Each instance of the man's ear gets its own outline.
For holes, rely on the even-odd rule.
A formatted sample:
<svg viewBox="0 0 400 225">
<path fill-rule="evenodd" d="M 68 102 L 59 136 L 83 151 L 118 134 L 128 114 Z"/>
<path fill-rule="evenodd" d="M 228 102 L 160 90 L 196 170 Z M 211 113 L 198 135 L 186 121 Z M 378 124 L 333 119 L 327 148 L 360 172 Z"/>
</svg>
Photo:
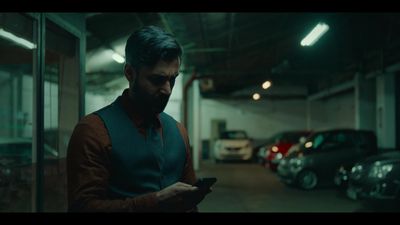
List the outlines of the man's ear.
<svg viewBox="0 0 400 225">
<path fill-rule="evenodd" d="M 130 64 L 126 63 L 124 67 L 124 72 L 125 76 L 129 82 L 130 83 L 134 81 L 136 75 L 136 71 L 134 69 Z"/>
</svg>

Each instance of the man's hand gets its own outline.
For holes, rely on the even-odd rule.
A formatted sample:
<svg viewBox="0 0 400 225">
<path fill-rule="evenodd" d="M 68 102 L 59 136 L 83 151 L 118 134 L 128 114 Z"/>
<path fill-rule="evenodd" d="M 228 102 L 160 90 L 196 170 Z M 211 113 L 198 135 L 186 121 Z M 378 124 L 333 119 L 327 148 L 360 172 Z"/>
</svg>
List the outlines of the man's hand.
<svg viewBox="0 0 400 225">
<path fill-rule="evenodd" d="M 160 204 L 162 210 L 171 211 L 185 211 L 189 209 L 191 209 L 187 207 L 195 207 L 191 205 L 193 204 L 188 204 L 188 199 L 184 196 L 188 196 L 190 193 L 194 193 L 200 190 L 196 187 L 185 183 L 179 182 L 176 183 L 165 188 L 158 192 L 157 193 L 156 195 Z"/>
<path fill-rule="evenodd" d="M 199 188 L 197 190 L 193 192 L 189 192 L 185 193 L 183 197 L 186 211 L 187 210 L 190 210 L 197 206 L 205 197 L 206 195 L 212 191 L 211 188 L 207 189 L 203 189 Z"/>
</svg>

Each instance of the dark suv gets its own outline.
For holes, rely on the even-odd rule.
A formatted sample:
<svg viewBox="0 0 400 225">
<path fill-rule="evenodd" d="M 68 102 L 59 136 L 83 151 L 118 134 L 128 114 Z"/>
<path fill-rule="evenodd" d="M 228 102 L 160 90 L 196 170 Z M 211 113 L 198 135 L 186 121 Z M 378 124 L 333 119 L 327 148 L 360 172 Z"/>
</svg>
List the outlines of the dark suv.
<svg viewBox="0 0 400 225">
<path fill-rule="evenodd" d="M 318 132 L 314 133 L 307 139 L 305 143 L 301 145 L 299 151 L 289 155 L 282 159 L 278 167 L 278 174 L 282 181 L 288 184 L 294 184 L 304 189 L 313 189 L 319 184 L 333 184 L 333 179 L 337 168 L 341 165 L 352 165 L 359 160 L 367 156 L 375 154 L 377 151 L 376 135 L 371 131 L 348 129 L 337 129 Z"/>
<path fill-rule="evenodd" d="M 358 162 L 352 168 L 349 177 L 349 185 L 347 190 L 347 194 L 354 199 L 360 199 L 385 202 L 396 201 L 394 202 L 400 203 L 400 151 L 396 150 L 397 151 L 384 152 L 367 158 Z"/>
</svg>

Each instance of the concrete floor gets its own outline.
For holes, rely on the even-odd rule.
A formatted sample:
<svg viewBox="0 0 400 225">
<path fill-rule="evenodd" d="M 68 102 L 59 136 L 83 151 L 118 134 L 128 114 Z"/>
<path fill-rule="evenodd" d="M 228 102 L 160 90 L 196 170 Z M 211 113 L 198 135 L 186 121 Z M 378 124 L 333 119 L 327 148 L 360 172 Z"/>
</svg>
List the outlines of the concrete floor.
<svg viewBox="0 0 400 225">
<path fill-rule="evenodd" d="M 293 187 L 289 187 L 280 182 L 276 174 L 254 163 L 228 163 L 216 164 L 212 161 L 203 161 L 200 166 L 200 170 L 196 173 L 198 177 L 216 176 L 219 181 L 213 186 L 213 190 L 198 206 L 200 212 L 354 212 L 365 211 L 360 202 L 349 199 L 337 190 L 333 188 L 322 188 L 311 191 L 305 191 L 297 189 Z"/>
</svg>

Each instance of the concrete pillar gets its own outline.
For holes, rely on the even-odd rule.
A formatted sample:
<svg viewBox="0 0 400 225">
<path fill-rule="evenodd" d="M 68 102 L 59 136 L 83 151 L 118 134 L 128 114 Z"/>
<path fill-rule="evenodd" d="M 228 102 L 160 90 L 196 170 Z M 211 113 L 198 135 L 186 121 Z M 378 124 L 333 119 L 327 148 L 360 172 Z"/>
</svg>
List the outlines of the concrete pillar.
<svg viewBox="0 0 400 225">
<path fill-rule="evenodd" d="M 199 80 L 195 80 L 192 85 L 193 97 L 193 117 L 192 115 L 193 120 L 190 122 L 192 125 L 193 141 L 192 139 L 193 147 L 193 165 L 195 170 L 198 170 L 200 166 L 199 166 L 202 155 L 201 130 L 201 100 L 199 84 Z"/>
<path fill-rule="evenodd" d="M 396 82 L 395 83 L 396 97 L 395 102 L 396 100 L 396 119 L 400 114 L 400 74 L 399 74 L 400 72 L 397 71 L 395 78 Z M 396 123 L 396 149 L 400 149 L 400 120 L 397 119 L 395 125 Z"/>
<path fill-rule="evenodd" d="M 376 88 L 375 79 L 366 79 L 364 75 L 357 73 L 354 78 L 355 82 L 355 128 L 358 129 L 371 130 L 376 131 Z"/>
<path fill-rule="evenodd" d="M 307 106 L 306 113 L 307 129 L 307 130 L 311 130 L 311 101 L 307 99 L 306 102 L 306 108 Z"/>
<path fill-rule="evenodd" d="M 395 123 L 396 125 L 395 106 L 395 78 L 394 73 L 386 73 L 376 77 L 376 97 L 377 101 L 376 108 L 377 127 L 378 147 L 383 148 L 395 148 L 396 142 L 396 130 Z"/>
<path fill-rule="evenodd" d="M 198 159 L 194 151 L 195 151 L 194 145 L 195 141 L 194 130 L 194 122 L 193 124 L 194 118 L 194 95 L 193 82 L 189 87 L 187 91 L 187 93 L 186 102 L 183 102 L 182 107 L 181 106 L 182 110 L 181 116 L 182 114 L 182 123 L 184 123 L 183 118 L 185 117 L 184 112 L 184 107 L 188 108 L 187 109 L 187 118 L 186 120 L 187 124 L 184 124 L 186 129 L 187 129 L 191 151 L 191 153 L 193 166 L 197 171 L 196 167 Z M 190 76 L 182 76 L 183 85 L 184 87 L 190 78 Z M 184 105 L 187 104 L 186 106 Z"/>
</svg>

